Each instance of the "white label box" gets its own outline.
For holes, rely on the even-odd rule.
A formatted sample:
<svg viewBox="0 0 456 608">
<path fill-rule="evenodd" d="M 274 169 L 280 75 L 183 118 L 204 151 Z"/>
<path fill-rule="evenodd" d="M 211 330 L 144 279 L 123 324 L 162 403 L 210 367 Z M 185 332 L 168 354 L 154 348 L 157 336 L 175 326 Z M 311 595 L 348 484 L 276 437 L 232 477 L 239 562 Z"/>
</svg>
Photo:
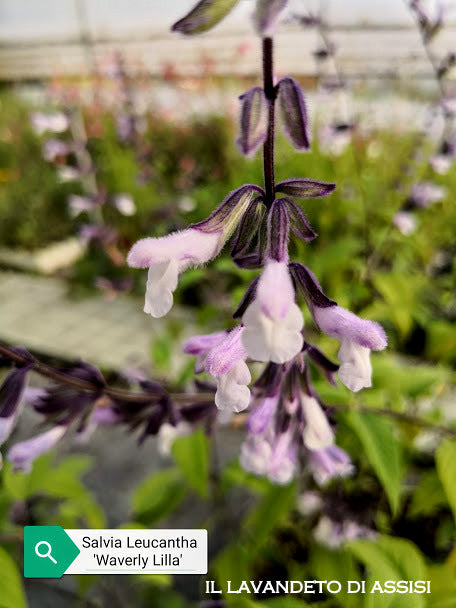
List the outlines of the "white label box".
<svg viewBox="0 0 456 608">
<path fill-rule="evenodd" d="M 111 530 L 66 529 L 65 531 L 79 549 L 80 553 L 66 570 L 66 574 L 207 574 L 207 529 L 168 529 L 146 530 L 131 529 Z"/>
</svg>

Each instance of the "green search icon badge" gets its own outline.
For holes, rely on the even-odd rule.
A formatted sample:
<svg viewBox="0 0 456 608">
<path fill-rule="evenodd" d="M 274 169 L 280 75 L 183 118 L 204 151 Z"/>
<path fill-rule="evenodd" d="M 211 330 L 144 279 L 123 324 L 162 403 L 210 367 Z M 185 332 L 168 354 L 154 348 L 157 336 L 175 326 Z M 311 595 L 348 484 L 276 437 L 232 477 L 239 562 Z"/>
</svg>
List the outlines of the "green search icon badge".
<svg viewBox="0 0 456 608">
<path fill-rule="evenodd" d="M 79 549 L 64 529 L 59 526 L 26 526 L 24 529 L 24 576 L 27 578 L 60 578 L 80 553 Z"/>
</svg>

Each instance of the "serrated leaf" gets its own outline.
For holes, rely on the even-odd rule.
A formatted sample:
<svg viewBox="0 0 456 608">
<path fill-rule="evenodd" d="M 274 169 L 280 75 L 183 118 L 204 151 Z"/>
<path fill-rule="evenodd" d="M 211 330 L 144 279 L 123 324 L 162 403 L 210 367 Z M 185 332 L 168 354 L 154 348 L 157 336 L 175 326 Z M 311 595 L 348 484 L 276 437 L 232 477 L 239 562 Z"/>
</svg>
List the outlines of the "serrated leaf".
<svg viewBox="0 0 456 608">
<path fill-rule="evenodd" d="M 209 442 L 207 437 L 203 431 L 200 429 L 190 435 L 179 438 L 173 443 L 172 449 L 172 453 L 177 464 L 185 479 L 192 488 L 197 491 L 200 496 L 207 497 L 209 492 Z"/>
<path fill-rule="evenodd" d="M 362 414 L 352 411 L 345 416 L 346 421 L 358 437 L 364 449 L 367 459 L 374 470 L 384 489 L 393 514 L 397 513 L 399 505 L 403 464 L 401 447 L 391 430 L 390 424 L 378 416 L 371 414 Z"/>
<path fill-rule="evenodd" d="M 240 0 L 201 0 L 188 14 L 172 26 L 172 31 L 176 31 L 186 35 L 192 35 L 201 33 L 210 30 L 222 20 L 235 6 Z"/>
<path fill-rule="evenodd" d="M 149 525 L 171 513 L 181 502 L 185 494 L 185 488 L 182 482 L 182 478 L 178 471 L 174 468 L 161 471 L 148 478 L 141 484 L 136 489 L 133 495 L 133 509 L 136 517 L 141 523 L 144 522 Z"/>
<path fill-rule="evenodd" d="M 456 442 L 447 440 L 440 444 L 436 452 L 436 469 L 455 519 L 456 519 Z"/>
<path fill-rule="evenodd" d="M 3 608 L 26 608 L 27 604 L 21 581 L 21 576 L 18 568 L 15 563 L 5 550 L 0 547 L 0 577 L 1 581 L 0 598 L 0 606 Z"/>
</svg>

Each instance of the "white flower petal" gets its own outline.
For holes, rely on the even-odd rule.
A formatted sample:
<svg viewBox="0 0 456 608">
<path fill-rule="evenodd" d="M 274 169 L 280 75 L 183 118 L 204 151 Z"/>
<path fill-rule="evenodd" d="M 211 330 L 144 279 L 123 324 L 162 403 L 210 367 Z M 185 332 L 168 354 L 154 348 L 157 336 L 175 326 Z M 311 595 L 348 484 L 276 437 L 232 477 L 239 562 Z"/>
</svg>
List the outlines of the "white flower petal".
<svg viewBox="0 0 456 608">
<path fill-rule="evenodd" d="M 218 408 L 222 410 L 227 410 L 238 412 L 242 411 L 247 408 L 250 402 L 250 391 L 247 385 L 251 380 L 251 375 L 248 367 L 244 361 L 240 360 L 225 374 L 217 378 L 217 391 L 215 397 L 215 403 Z"/>
<path fill-rule="evenodd" d="M 176 289 L 178 281 L 178 266 L 176 260 L 172 260 L 151 266 L 148 273 L 148 278 L 146 288 L 144 311 L 156 318 L 162 317 L 168 313 L 173 304 L 173 297 L 172 292 Z"/>
<path fill-rule="evenodd" d="M 326 416 L 316 399 L 307 395 L 302 395 L 302 406 L 305 418 L 306 424 L 303 436 L 303 440 L 306 447 L 311 450 L 318 450 L 328 447 L 334 443 L 334 435 Z"/>
<path fill-rule="evenodd" d="M 372 386 L 372 367 L 370 361 L 370 350 L 349 340 L 343 340 L 338 355 L 340 366 L 338 374 L 342 383 L 353 392 L 357 392 L 363 388 L 367 388 Z"/>
</svg>

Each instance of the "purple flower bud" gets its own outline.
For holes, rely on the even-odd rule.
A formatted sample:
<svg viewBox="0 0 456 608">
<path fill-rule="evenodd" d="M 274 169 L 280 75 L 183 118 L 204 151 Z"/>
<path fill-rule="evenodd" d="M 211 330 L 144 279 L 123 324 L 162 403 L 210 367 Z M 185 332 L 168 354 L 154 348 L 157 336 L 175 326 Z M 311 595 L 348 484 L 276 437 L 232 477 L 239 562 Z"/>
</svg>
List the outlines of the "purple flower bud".
<svg viewBox="0 0 456 608">
<path fill-rule="evenodd" d="M 14 369 L 6 376 L 0 388 L 0 445 L 4 443 L 10 435 L 15 425 L 17 419 L 18 409 L 25 387 L 28 373 L 32 367 L 32 363 L 26 366 Z"/>
<path fill-rule="evenodd" d="M 49 139 L 44 143 L 43 150 L 43 157 L 46 161 L 51 162 L 55 160 L 59 157 L 65 156 L 69 153 L 70 149 L 66 143 L 60 140 L 56 139 Z"/>
<path fill-rule="evenodd" d="M 302 151 L 310 150 L 310 139 L 308 129 L 309 124 L 305 100 L 301 87 L 293 78 L 287 77 L 281 80 L 278 84 L 278 102 L 284 131 L 290 141 L 297 150 Z"/>
<path fill-rule="evenodd" d="M 67 426 L 61 425 L 57 425 L 47 431 L 28 440 L 15 444 L 10 450 L 8 454 L 8 460 L 12 463 L 15 470 L 19 470 L 26 473 L 31 471 L 33 462 L 36 458 L 51 450 L 63 436 L 67 430 Z"/>
<path fill-rule="evenodd" d="M 211 29 L 221 21 L 235 6 L 240 0 L 201 0 L 187 15 L 172 26 L 172 30 L 187 35 L 192 35 L 204 32 Z"/>
<path fill-rule="evenodd" d="M 231 251 L 232 257 L 236 257 L 246 252 L 251 244 L 254 238 L 257 233 L 265 213 L 265 208 L 262 197 L 255 197 L 250 203 L 241 220 L 236 234 L 233 240 Z"/>
<path fill-rule="evenodd" d="M 336 302 L 328 298 L 323 292 L 320 285 L 315 276 L 309 268 L 297 262 L 292 262 L 289 266 L 290 271 L 294 281 L 296 288 L 311 306 L 312 305 L 323 308 L 336 306 Z"/>
<path fill-rule="evenodd" d="M 387 344 L 387 338 L 383 329 L 378 323 L 368 320 L 363 319 L 348 310 L 336 305 L 325 308 L 314 306 L 312 310 L 315 321 L 322 331 L 329 336 L 336 338 L 340 341 L 348 340 L 371 350 L 382 350 L 386 348 Z"/>
<path fill-rule="evenodd" d="M 226 197 L 215 211 L 206 219 L 196 224 L 191 225 L 189 228 L 203 231 L 209 233 L 220 231 L 225 228 L 228 220 L 230 220 L 231 228 L 231 232 L 238 223 L 245 212 L 249 204 L 254 193 L 257 192 L 264 196 L 264 190 L 253 184 L 246 184 L 233 191 Z"/>
<path fill-rule="evenodd" d="M 343 477 L 351 475 L 354 470 L 351 460 L 347 453 L 336 445 L 331 446 L 320 450 L 315 450 L 310 452 L 309 461 L 309 467 L 318 485 L 324 485 L 330 480 L 335 477 Z"/>
<path fill-rule="evenodd" d="M 274 191 L 282 193 L 295 198 L 313 198 L 329 196 L 335 189 L 337 184 L 319 181 L 306 178 L 291 178 L 277 183 Z"/>
<path fill-rule="evenodd" d="M 240 131 L 239 138 L 235 141 L 242 154 L 249 157 L 253 156 L 258 149 L 264 142 L 267 136 L 268 110 L 268 104 L 262 88 L 257 86 L 252 88 L 241 96 Z"/>
<path fill-rule="evenodd" d="M 445 197 L 447 192 L 445 188 L 431 182 L 414 183 L 410 192 L 409 203 L 412 207 L 425 208 L 431 204 L 440 201 Z"/>
<path fill-rule="evenodd" d="M 278 22 L 283 12 L 287 5 L 288 0 L 257 0 L 255 11 L 253 15 L 254 24 L 259 34 L 263 37 L 270 37 L 274 35 Z"/>
<path fill-rule="evenodd" d="M 317 237 L 317 233 L 313 230 L 308 221 L 306 216 L 294 201 L 287 199 L 280 199 L 284 201 L 287 206 L 289 217 L 291 221 L 292 229 L 293 233 L 299 238 L 306 242 L 310 241 Z"/>
<path fill-rule="evenodd" d="M 268 219 L 268 257 L 279 262 L 288 262 L 289 221 L 289 218 L 286 199 L 275 199 L 269 212 Z"/>
</svg>

